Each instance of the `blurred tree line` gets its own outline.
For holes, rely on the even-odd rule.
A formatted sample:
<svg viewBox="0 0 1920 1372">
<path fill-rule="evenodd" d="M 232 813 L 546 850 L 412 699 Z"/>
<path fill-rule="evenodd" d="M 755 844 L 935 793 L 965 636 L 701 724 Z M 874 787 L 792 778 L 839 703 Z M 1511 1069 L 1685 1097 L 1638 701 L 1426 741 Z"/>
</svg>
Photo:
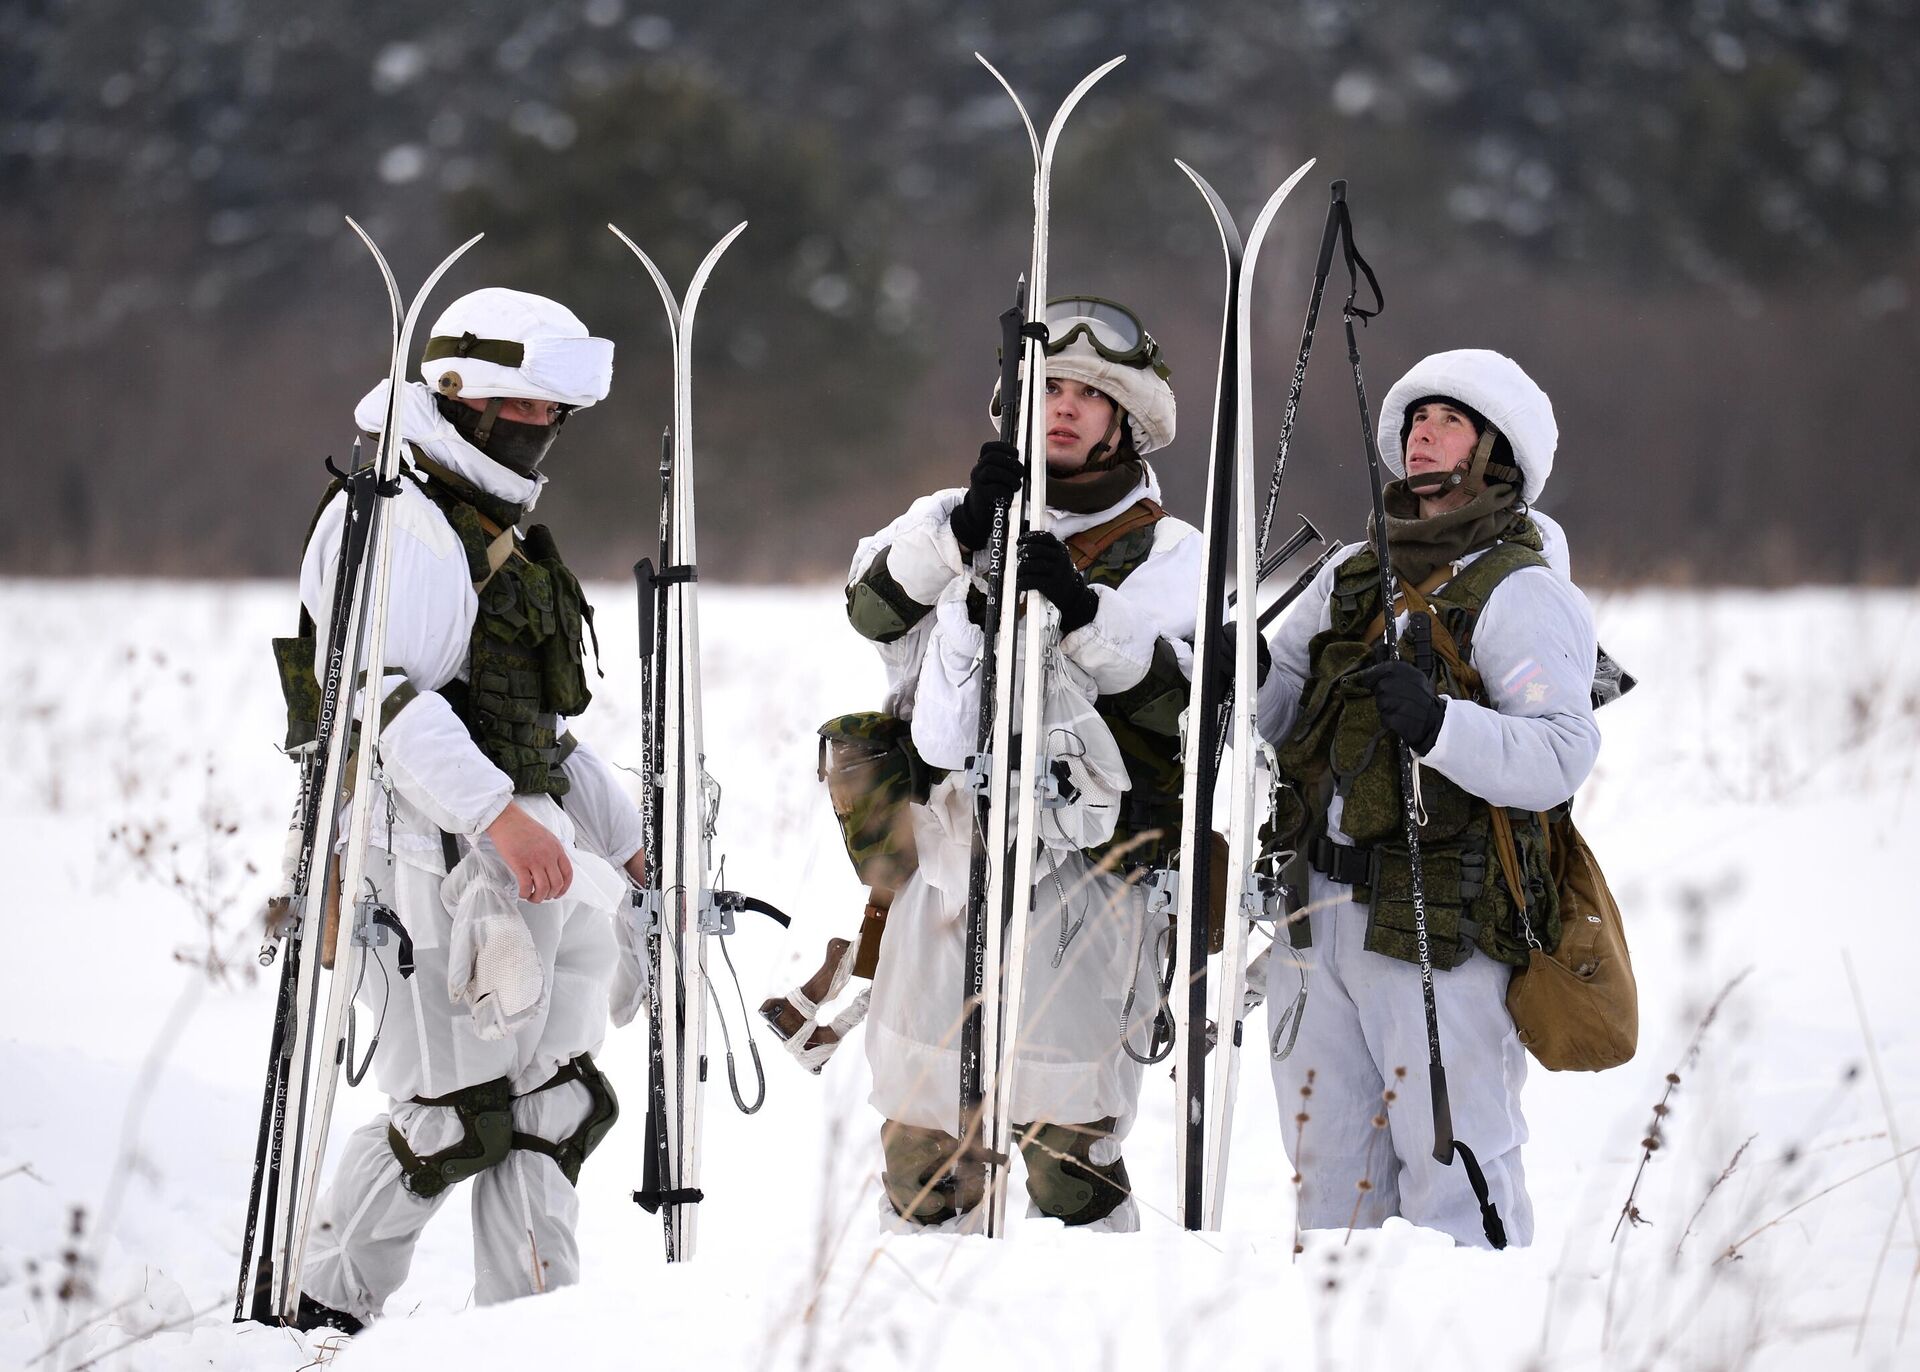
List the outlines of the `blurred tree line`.
<svg viewBox="0 0 1920 1372">
<path fill-rule="evenodd" d="M 1117 0 L 1086 6 L 874 0 L 815 6 L 652 0 L 463 1 L 434 9 L 321 0 L 287 8 L 254 0 L 10 0 L 0 12 L 0 357 L 17 399 L 7 420 L 14 506 L 0 533 L 0 570 L 289 575 L 330 454 L 345 455 L 354 401 L 384 372 L 386 313 L 377 275 L 341 219 L 354 214 L 387 250 L 406 290 L 462 236 L 486 230 L 435 302 L 489 282 L 554 294 L 619 345 L 613 399 L 568 427 L 544 506 L 583 570 L 616 575 L 652 540 L 657 439 L 671 407 L 666 334 L 652 286 L 603 225 L 617 222 L 682 285 L 709 244 L 740 218 L 751 226 L 719 266 L 699 317 L 694 388 L 703 563 L 721 581 L 833 575 L 858 539 L 928 488 L 960 481 L 986 428 L 998 314 L 1027 258 L 1031 204 L 1025 134 L 974 49 L 1005 70 L 1042 123 L 1082 72 L 1127 53 L 1067 127 L 1056 168 L 1052 285 L 1129 300 L 1166 345 L 1183 405 L 1180 439 L 1159 463 L 1175 511 L 1198 511 L 1224 275 L 1207 211 L 1171 159 L 1198 166 L 1245 216 L 1299 160 L 1319 158 L 1265 249 L 1256 300 L 1256 445 L 1272 449 L 1331 178 L 1348 178 L 1360 244 L 1379 271 L 1390 308 L 1362 337 L 1372 397 L 1425 351 L 1477 344 L 1516 355 L 1554 397 L 1563 447 L 1545 506 L 1567 525 L 1583 580 L 1906 580 L 1920 570 L 1920 542 L 1898 532 L 1920 489 L 1915 440 L 1891 418 L 1915 361 L 1920 248 L 1920 17 L 1908 0 L 1625 0 L 1545 6 L 1483 0 L 1218 0 L 1204 7 Z M 1364 468 L 1333 283 L 1282 502 L 1347 535 L 1363 522 Z"/>
</svg>

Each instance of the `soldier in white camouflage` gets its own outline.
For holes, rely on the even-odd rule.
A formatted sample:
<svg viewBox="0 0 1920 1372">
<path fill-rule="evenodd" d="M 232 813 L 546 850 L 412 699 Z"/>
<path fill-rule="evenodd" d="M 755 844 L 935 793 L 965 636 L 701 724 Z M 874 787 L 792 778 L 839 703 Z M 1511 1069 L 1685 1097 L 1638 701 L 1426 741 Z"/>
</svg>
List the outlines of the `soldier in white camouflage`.
<svg viewBox="0 0 1920 1372">
<path fill-rule="evenodd" d="M 1075 1226 L 1128 1231 L 1139 1224 L 1120 1147 L 1135 1115 L 1144 1057 L 1160 999 L 1155 974 L 1165 920 L 1148 914 L 1138 878 L 1179 840 L 1178 719 L 1186 706 L 1202 549 L 1197 530 L 1161 509 L 1159 480 L 1145 458 L 1174 437 L 1175 402 L 1158 346 L 1126 309 L 1104 300 L 1056 300 L 1048 310 L 1047 487 L 1051 533 L 1026 535 L 1019 548 L 1019 588 L 1042 594 L 1059 609 L 1060 663 L 1046 706 L 1050 737 L 1078 738 L 1079 802 L 1049 814 L 1037 873 L 1019 1043 L 1012 1054 L 1014 1120 L 1034 1211 Z M 888 671 L 886 714 L 904 727 L 895 747 L 911 753 L 921 788 L 908 806 L 914 865 L 893 896 L 874 960 L 867 1048 L 882 1125 L 884 1220 L 896 1227 L 963 1226 L 981 1197 L 967 1189 L 978 1168 L 956 1168 L 963 939 L 975 802 L 961 774 L 975 745 L 986 546 L 994 503 L 1020 487 L 1023 467 L 1010 444 L 985 443 L 967 484 L 925 497 L 857 549 L 848 584 L 849 620 L 878 650 Z"/>
<path fill-rule="evenodd" d="M 1395 740 L 1404 740 L 1417 758 L 1426 921 L 1455 1135 L 1475 1148 L 1509 1243 L 1528 1244 L 1534 1225 L 1519 1152 L 1527 1134 L 1519 1098 L 1527 1061 L 1505 1003 L 1509 978 L 1536 944 L 1550 951 L 1559 935 L 1558 905 L 1542 841 L 1543 815 L 1567 803 L 1596 760 L 1594 623 L 1587 601 L 1571 581 L 1560 527 L 1531 507 L 1544 491 L 1558 440 L 1549 399 L 1511 359 L 1485 350 L 1456 350 L 1424 358 L 1384 398 L 1378 426 L 1382 460 L 1399 478 L 1386 488 L 1389 549 L 1405 598 L 1394 613 L 1424 615 L 1437 651 L 1423 662 L 1419 634 L 1401 630 L 1402 657 L 1380 661 L 1380 581 L 1371 544 L 1355 544 L 1330 561 L 1276 633 L 1259 701 L 1261 731 L 1273 742 L 1294 803 L 1275 817 L 1278 837 L 1305 869 L 1306 905 L 1289 928 L 1293 956 L 1270 959 L 1268 1004 L 1273 1015 L 1274 1081 L 1297 1176 L 1301 1227 L 1375 1227 L 1396 1214 L 1470 1246 L 1490 1243 L 1478 1203 L 1460 1169 L 1434 1161 L 1425 1028 Z M 1514 846 L 1495 841 L 1494 806 L 1506 810 Z"/>
</svg>

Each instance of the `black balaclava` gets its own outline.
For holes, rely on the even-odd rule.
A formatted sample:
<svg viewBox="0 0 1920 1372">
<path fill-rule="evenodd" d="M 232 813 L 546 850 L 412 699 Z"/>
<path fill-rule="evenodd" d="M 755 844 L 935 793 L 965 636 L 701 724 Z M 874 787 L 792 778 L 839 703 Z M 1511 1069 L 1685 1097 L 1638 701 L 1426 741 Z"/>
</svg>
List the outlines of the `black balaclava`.
<svg viewBox="0 0 1920 1372">
<path fill-rule="evenodd" d="M 470 445 L 517 474 L 531 479 L 555 440 L 568 412 L 564 407 L 551 425 L 536 425 L 501 419 L 499 413 L 502 397 L 489 399 L 484 410 L 474 410 L 454 398 L 437 393 L 434 398 L 440 413 Z"/>
</svg>

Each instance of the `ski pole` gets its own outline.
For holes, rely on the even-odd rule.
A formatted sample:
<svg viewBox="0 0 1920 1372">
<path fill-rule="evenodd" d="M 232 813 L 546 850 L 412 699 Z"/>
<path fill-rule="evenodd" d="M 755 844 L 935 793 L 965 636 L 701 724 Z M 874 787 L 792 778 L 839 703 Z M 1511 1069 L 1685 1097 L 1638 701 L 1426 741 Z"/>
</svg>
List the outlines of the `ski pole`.
<svg viewBox="0 0 1920 1372">
<path fill-rule="evenodd" d="M 1262 584 L 1310 543 L 1318 542 L 1324 545 L 1328 541 L 1308 517 L 1302 516 L 1300 525 L 1282 546 L 1262 560 L 1256 574 L 1256 585 Z M 1230 608 L 1237 604 L 1238 594 L 1236 589 L 1227 593 L 1226 604 Z"/>
<path fill-rule="evenodd" d="M 1317 318 L 1343 214 L 1344 181 L 1335 183 L 1336 189 L 1325 223 L 1298 354 L 1283 415 L 1282 427 L 1258 533 L 1257 550 L 1264 554 L 1276 509 L 1294 425 L 1314 340 Z"/>
<path fill-rule="evenodd" d="M 1420 823 L 1415 785 L 1415 763 L 1409 743 L 1396 738 L 1403 826 L 1410 867 L 1410 885 L 1429 1059 L 1429 1074 L 1434 1134 L 1433 1159 L 1448 1166 L 1459 1156 L 1481 1209 L 1484 1233 L 1494 1249 L 1506 1247 L 1505 1228 L 1490 1197 L 1484 1175 L 1473 1150 L 1453 1136 L 1448 1087 L 1439 1034 L 1419 832 Z M 1387 661 L 1399 656 L 1395 606 L 1398 590 L 1387 537 L 1382 463 L 1362 374 L 1355 320 L 1369 321 L 1385 308 L 1375 274 L 1354 245 L 1343 180 L 1333 182 L 1330 220 L 1336 220 L 1351 281 L 1343 315 L 1370 479 L 1372 511 L 1370 538 L 1378 565 L 1383 624 L 1383 645 Z M 1361 309 L 1355 301 L 1363 275 L 1375 301 L 1373 309 Z"/>
<path fill-rule="evenodd" d="M 987 929 L 990 864 L 1005 857 L 991 852 L 986 838 L 993 800 L 988 786 L 979 785 L 975 801 L 976 821 L 970 858 L 966 959 L 963 986 L 963 1019 L 960 1038 L 959 1116 L 962 1141 L 960 1165 L 982 1170 L 1005 1163 L 982 1136 L 985 1097 L 988 1088 L 985 997 L 988 993 Z M 973 766 L 978 770 L 992 749 L 999 663 L 993 649 L 1002 616 L 1009 530 L 1009 501 L 995 501 L 988 543 L 988 567 L 982 623 L 984 650 L 980 668 L 980 701 Z M 1000 436 L 1003 443 L 1016 444 L 1025 415 L 1020 373 L 1026 315 L 1027 283 L 1023 272 L 1017 283 L 1014 304 L 1000 314 Z"/>
<path fill-rule="evenodd" d="M 1340 550 L 1340 544 L 1329 544 L 1297 578 L 1294 583 L 1265 610 L 1261 612 L 1258 621 L 1259 626 L 1264 629 L 1269 623 L 1287 610 L 1303 593 L 1320 571 Z"/>
</svg>

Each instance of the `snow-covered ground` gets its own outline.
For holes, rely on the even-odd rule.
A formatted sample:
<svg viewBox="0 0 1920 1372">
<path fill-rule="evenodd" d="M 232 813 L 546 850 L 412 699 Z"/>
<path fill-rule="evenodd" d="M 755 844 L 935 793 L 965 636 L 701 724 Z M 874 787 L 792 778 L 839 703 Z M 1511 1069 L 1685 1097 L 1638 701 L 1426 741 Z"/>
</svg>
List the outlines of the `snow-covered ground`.
<svg viewBox="0 0 1920 1372">
<path fill-rule="evenodd" d="M 769 1103 L 757 1117 L 737 1116 L 714 1084 L 699 1260 L 667 1271 L 656 1224 L 626 1199 L 639 1174 L 643 1032 L 616 1033 L 603 1058 L 630 1111 L 582 1175 L 584 1284 L 539 1300 L 472 1311 L 464 1212 L 448 1207 L 381 1325 L 349 1343 L 228 1322 L 271 1007 L 250 927 L 292 793 L 267 640 L 293 627 L 290 586 L 0 582 L 0 817 L 7 895 L 0 993 L 0 1368 L 487 1367 L 1071 1367 L 1582 1368 L 1920 1366 L 1920 1331 L 1902 1338 L 1920 1271 L 1920 1204 L 1903 1187 L 1920 1139 L 1920 1019 L 1915 1013 L 1913 851 L 1897 837 L 1919 817 L 1920 596 L 1905 593 L 1635 594 L 1598 603 L 1602 640 L 1645 684 L 1602 715 L 1607 745 L 1578 812 L 1626 910 L 1642 992 L 1641 1054 L 1628 1067 L 1587 1079 L 1535 1073 L 1527 1093 L 1539 1242 L 1526 1253 L 1465 1253 L 1412 1228 L 1309 1234 L 1295 1256 L 1290 1176 L 1272 1090 L 1254 1048 L 1245 1064 L 1225 1232 L 1189 1235 L 1171 1224 L 1170 1082 L 1157 1068 L 1127 1154 L 1147 1215 L 1139 1236 L 1090 1236 L 1029 1220 L 1008 1240 L 883 1237 L 876 1223 L 876 1130 L 857 1042 L 816 1081 L 768 1045 Z M 827 935 L 851 930 L 861 901 L 814 773 L 814 724 L 878 699 L 878 666 L 845 626 L 836 589 L 714 590 L 704 597 L 710 768 L 725 789 L 719 829 L 732 886 L 772 897 L 799 917 L 793 934 L 752 926 L 733 942 L 750 1004 L 813 966 Z M 596 588 L 606 677 L 583 731 L 616 759 L 636 756 L 631 588 Z M 344 1094 L 336 1136 L 380 1106 L 364 1089 Z M 1676 1072 L 1657 1152 L 1641 1145 Z M 1640 1222 L 1615 1226 L 1630 1196 Z"/>
</svg>

